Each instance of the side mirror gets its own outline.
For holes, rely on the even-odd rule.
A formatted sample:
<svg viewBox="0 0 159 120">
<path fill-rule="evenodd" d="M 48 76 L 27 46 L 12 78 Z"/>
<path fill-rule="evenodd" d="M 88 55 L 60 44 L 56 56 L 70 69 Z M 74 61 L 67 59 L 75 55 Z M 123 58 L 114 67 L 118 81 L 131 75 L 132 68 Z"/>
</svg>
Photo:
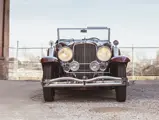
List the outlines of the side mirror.
<svg viewBox="0 0 159 120">
<path fill-rule="evenodd" d="M 82 33 L 87 33 L 87 30 L 86 29 L 82 29 L 81 32 Z"/>
</svg>

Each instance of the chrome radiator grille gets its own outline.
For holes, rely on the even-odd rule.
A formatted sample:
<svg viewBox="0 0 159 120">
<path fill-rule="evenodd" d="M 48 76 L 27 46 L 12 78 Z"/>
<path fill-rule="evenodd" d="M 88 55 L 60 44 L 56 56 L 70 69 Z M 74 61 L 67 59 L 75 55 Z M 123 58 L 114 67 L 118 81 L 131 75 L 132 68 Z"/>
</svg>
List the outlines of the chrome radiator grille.
<svg viewBox="0 0 159 120">
<path fill-rule="evenodd" d="M 74 46 L 74 60 L 79 62 L 80 63 L 89 63 L 95 60 L 96 60 L 96 46 L 92 44 L 86 43 L 82 43 L 84 44 L 78 44 Z"/>
</svg>

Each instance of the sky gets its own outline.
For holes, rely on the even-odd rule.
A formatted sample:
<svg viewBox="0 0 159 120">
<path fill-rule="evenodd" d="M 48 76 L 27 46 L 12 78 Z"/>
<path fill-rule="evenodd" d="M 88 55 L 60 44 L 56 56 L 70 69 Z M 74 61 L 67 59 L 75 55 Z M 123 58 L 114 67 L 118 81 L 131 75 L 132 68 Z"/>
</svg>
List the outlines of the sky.
<svg viewBox="0 0 159 120">
<path fill-rule="evenodd" d="M 16 46 L 16 41 L 18 40 L 20 45 L 28 47 L 35 46 L 35 47 L 40 46 L 48 46 L 48 42 L 51 40 L 57 40 L 57 36 L 56 29 L 62 27 L 77 27 L 98 26 L 106 26 L 111 28 L 111 41 L 116 39 L 120 41 L 120 46 L 132 46 L 133 43 L 135 47 L 136 46 L 159 46 L 159 2 L 151 0 L 152 1 L 144 0 L 133 0 L 133 2 L 129 0 L 112 1 L 104 0 L 44 0 L 11 0 L 10 9 L 11 7 L 10 14 L 10 46 Z"/>
<path fill-rule="evenodd" d="M 111 0 L 50 0 L 11 0 L 10 9 L 10 47 L 16 47 L 16 41 L 19 41 L 19 47 L 49 47 L 49 41 L 52 40 L 57 41 L 57 34 L 56 29 L 62 27 L 76 27 L 99 26 L 105 26 L 111 28 L 111 41 L 115 40 L 119 40 L 119 46 L 123 47 L 134 46 L 159 46 L 159 2 L 156 0 Z M 149 55 L 156 56 L 156 50 L 150 50 Z"/>
</svg>

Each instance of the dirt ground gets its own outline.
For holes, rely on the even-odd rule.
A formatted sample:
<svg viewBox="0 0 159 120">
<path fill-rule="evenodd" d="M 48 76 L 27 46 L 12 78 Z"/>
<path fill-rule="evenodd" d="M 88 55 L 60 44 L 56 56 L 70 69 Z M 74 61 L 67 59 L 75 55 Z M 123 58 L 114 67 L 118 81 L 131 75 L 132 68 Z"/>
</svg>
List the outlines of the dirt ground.
<svg viewBox="0 0 159 120">
<path fill-rule="evenodd" d="M 0 120 L 159 120 L 159 80 L 153 80 L 149 81 L 134 81 L 136 82 L 131 81 L 130 85 L 128 88 L 127 97 L 127 101 L 124 103 L 120 103 L 116 102 L 115 97 L 115 92 L 107 90 L 85 91 L 65 91 L 67 90 L 56 91 L 55 101 L 50 103 L 45 103 L 43 99 L 42 90 L 41 86 L 39 81 L 0 81 Z"/>
</svg>

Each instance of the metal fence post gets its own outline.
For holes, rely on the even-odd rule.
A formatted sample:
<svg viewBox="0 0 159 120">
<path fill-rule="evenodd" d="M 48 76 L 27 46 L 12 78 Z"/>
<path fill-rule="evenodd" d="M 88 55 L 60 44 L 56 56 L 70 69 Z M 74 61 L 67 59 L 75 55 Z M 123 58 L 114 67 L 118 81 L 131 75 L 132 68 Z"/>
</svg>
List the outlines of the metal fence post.
<svg viewBox="0 0 159 120">
<path fill-rule="evenodd" d="M 43 56 L 43 47 L 42 45 L 41 52 L 41 59 Z"/>
<path fill-rule="evenodd" d="M 17 60 L 16 67 L 16 72 L 18 68 L 18 58 L 19 46 L 19 41 L 17 41 L 16 54 L 16 62 Z"/>
<path fill-rule="evenodd" d="M 134 46 L 132 44 L 132 78 L 134 81 Z"/>
</svg>

